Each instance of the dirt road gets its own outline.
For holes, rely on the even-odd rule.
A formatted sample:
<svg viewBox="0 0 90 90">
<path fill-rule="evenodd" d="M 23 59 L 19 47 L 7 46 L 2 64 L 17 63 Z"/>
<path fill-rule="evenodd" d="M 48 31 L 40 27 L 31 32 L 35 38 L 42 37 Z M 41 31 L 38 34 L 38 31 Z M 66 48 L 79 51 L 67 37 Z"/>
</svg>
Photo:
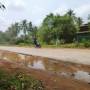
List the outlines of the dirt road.
<svg viewBox="0 0 90 90">
<path fill-rule="evenodd" d="M 36 48 L 32 48 L 18 47 L 14 47 L 4 46 L 0 46 L 0 50 L 6 50 L 19 53 L 31 55 L 39 56 L 51 58 L 58 60 L 60 60 L 70 62 L 84 64 L 90 65 L 90 48 L 89 50 L 87 49 L 66 49 L 64 48 L 60 49 L 62 48 L 58 49 L 52 49 L 48 48 L 50 49 L 44 48 L 39 48 L 41 49 Z"/>
</svg>

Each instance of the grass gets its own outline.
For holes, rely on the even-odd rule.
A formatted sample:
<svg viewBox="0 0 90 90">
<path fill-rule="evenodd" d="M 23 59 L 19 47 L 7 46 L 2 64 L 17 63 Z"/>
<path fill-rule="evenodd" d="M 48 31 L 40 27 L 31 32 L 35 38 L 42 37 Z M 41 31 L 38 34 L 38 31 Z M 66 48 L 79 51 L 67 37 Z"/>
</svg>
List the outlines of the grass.
<svg viewBox="0 0 90 90">
<path fill-rule="evenodd" d="M 56 45 L 58 46 L 54 45 L 42 45 L 42 48 L 84 48 L 84 46 L 80 44 L 78 45 L 74 44 L 76 43 L 72 43 L 70 44 L 66 44 Z"/>
<path fill-rule="evenodd" d="M 72 43 L 66 44 L 54 45 L 42 45 L 42 48 L 90 48 L 90 42 L 85 42 L 81 43 Z"/>
<path fill-rule="evenodd" d="M 90 48 L 90 42 L 83 42 L 81 43 L 75 43 L 65 44 L 53 45 L 44 45 L 44 44 L 40 46 L 43 48 Z M 10 45 L 12 46 L 25 47 L 31 47 L 32 48 L 36 46 L 29 44 L 31 45 L 27 44 L 21 44 L 19 45 Z M 11 46 L 9 45 L 3 45 L 6 46 Z"/>
<path fill-rule="evenodd" d="M 4 71 L 5 70 L 0 70 L 0 90 L 44 90 L 44 88 L 41 81 L 35 79 L 34 77 L 30 76 L 27 75 L 19 72 L 19 73 L 10 74 Z"/>
</svg>

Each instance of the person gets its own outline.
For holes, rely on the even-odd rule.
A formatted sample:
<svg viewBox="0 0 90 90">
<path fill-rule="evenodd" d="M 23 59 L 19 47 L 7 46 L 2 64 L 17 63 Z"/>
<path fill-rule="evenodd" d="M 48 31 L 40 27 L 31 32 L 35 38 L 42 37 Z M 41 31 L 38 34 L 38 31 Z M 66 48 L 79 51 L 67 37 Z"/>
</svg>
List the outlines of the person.
<svg viewBox="0 0 90 90">
<path fill-rule="evenodd" d="M 39 42 L 37 40 L 35 36 L 33 39 L 35 47 L 37 48 L 41 48 L 41 46 Z"/>
</svg>

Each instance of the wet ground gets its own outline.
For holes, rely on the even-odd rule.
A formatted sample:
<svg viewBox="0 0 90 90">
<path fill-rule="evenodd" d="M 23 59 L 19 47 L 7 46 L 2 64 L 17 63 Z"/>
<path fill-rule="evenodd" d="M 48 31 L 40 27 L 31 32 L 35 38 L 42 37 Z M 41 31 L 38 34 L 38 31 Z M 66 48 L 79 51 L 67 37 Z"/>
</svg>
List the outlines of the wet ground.
<svg viewBox="0 0 90 90">
<path fill-rule="evenodd" d="M 22 68 L 24 67 L 28 69 L 27 71 L 30 70 L 31 70 L 31 71 L 33 75 L 34 76 L 44 81 L 46 86 L 48 86 L 47 89 L 48 90 L 90 90 L 90 65 L 77 64 L 73 63 L 60 61 L 48 58 L 41 57 L 29 55 L 19 54 L 7 51 L 0 51 L 0 57 L 1 61 L 0 62 L 0 66 L 4 66 L 10 69 L 11 68 L 12 70 L 15 69 L 14 72 L 16 69 L 17 68 Z M 6 63 L 7 65 L 5 66 L 4 64 Z M 3 61 L 4 59 L 5 61 L 5 62 Z M 4 63 L 3 65 L 1 64 Z"/>
</svg>

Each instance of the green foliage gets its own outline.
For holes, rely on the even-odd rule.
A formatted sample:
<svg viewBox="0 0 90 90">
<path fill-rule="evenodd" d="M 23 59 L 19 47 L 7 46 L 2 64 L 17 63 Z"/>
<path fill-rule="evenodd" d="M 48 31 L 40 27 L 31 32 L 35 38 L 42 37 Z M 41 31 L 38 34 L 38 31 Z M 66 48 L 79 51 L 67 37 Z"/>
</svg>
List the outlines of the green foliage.
<svg viewBox="0 0 90 90">
<path fill-rule="evenodd" d="M 80 30 L 80 26 L 82 25 L 83 21 L 81 17 L 76 17 L 76 16 L 73 10 L 69 9 L 71 10 L 69 10 L 63 15 L 62 16 L 58 14 L 59 15 L 53 15 L 55 14 L 51 13 L 45 17 L 40 27 L 37 28 L 37 27 L 33 25 L 31 21 L 29 22 L 26 20 L 24 20 L 20 22 L 16 22 L 16 23 L 11 25 L 6 32 L 0 32 L 0 42 L 1 44 L 6 43 L 12 45 L 12 44 L 17 45 L 29 45 L 33 44 L 33 39 L 35 38 L 41 43 L 39 44 L 50 45 L 57 45 L 55 46 L 62 44 L 72 43 L 75 38 L 76 32 Z M 88 47 L 87 45 L 88 43 L 84 46 L 87 47 Z M 90 22 L 89 24 L 89 30 L 90 28 Z M 86 43 L 85 41 L 84 44 Z"/>
<path fill-rule="evenodd" d="M 84 47 L 88 48 L 89 46 L 90 48 L 90 41 L 86 41 L 85 43 L 84 41 Z"/>
<path fill-rule="evenodd" d="M 87 48 L 90 47 L 90 40 L 87 40 L 83 39 L 81 43 L 82 43 L 83 46 Z"/>
<path fill-rule="evenodd" d="M 33 37 L 37 37 L 37 27 L 32 25 L 32 22 L 27 22 L 27 20 L 24 20 L 20 22 L 16 22 L 16 23 L 11 25 L 8 29 L 8 30 L 4 32 L 0 32 L 0 43 L 3 44 L 1 43 L 6 43 L 14 45 L 17 44 L 18 46 L 19 43 L 32 44 L 33 43 L 32 40 Z"/>
<path fill-rule="evenodd" d="M 45 42 L 47 44 L 52 44 L 52 40 L 54 45 L 56 42 L 57 44 L 57 40 L 61 41 L 62 40 L 65 42 L 63 43 L 68 43 L 73 42 L 73 40 L 77 31 L 76 22 L 77 24 L 76 18 L 73 13 L 74 12 L 69 11 L 64 15 L 63 16 L 57 15 L 53 15 L 52 13 L 48 15 L 47 16 L 43 21 L 42 26 L 39 28 L 38 33 L 39 40 L 41 40 L 41 42 Z"/>
<path fill-rule="evenodd" d="M 41 81 L 37 80 L 30 76 L 26 75 L 22 73 L 17 73 L 10 75 L 12 74 L 7 74 L 7 73 L 1 70 L 0 71 L 0 90 L 44 90 L 44 88 Z"/>
</svg>

